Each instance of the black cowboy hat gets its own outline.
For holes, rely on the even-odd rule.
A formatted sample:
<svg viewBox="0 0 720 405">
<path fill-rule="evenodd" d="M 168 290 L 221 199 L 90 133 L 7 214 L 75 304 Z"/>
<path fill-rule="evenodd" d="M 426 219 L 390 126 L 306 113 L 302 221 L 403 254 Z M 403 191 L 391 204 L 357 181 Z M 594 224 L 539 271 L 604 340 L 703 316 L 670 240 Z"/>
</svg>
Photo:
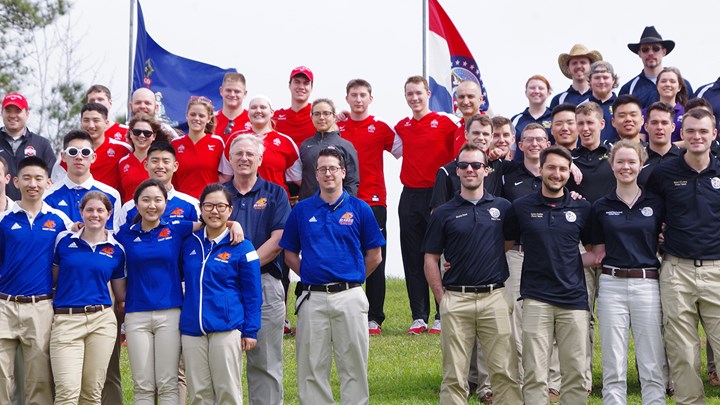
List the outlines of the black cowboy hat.
<svg viewBox="0 0 720 405">
<path fill-rule="evenodd" d="M 671 40 L 663 40 L 662 36 L 658 33 L 654 26 L 646 26 L 644 30 L 638 43 L 629 43 L 628 48 L 634 53 L 638 54 L 640 46 L 643 44 L 660 43 L 666 50 L 666 54 L 668 54 L 673 50 L 675 46 L 675 42 Z"/>
</svg>

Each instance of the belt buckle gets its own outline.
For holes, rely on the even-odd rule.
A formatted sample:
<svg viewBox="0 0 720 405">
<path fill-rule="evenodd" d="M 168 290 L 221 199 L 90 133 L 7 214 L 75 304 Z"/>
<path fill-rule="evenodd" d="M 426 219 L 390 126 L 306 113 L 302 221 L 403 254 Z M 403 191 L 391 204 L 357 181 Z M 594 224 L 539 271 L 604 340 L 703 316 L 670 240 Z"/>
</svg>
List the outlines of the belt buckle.
<svg viewBox="0 0 720 405">
<path fill-rule="evenodd" d="M 95 307 L 95 305 L 87 305 L 83 307 L 84 312 L 86 315 L 89 311 L 89 309 L 94 309 Z"/>
<path fill-rule="evenodd" d="M 332 293 L 331 288 L 336 284 L 329 283 L 331 284 L 326 284 L 324 285 L 325 289 L 325 292 L 329 294 L 330 293 Z"/>
<path fill-rule="evenodd" d="M 492 293 L 495 286 L 495 284 L 491 284 L 487 286 L 489 287 L 489 293 Z"/>
<path fill-rule="evenodd" d="M 12 300 L 16 302 L 21 302 L 20 300 L 24 299 L 27 297 L 23 295 L 16 295 L 14 296 L 13 296 Z"/>
<path fill-rule="evenodd" d="M 615 271 L 619 269 L 614 267 L 612 268 L 610 268 L 611 274 L 612 277 L 616 277 L 615 273 L 617 272 Z"/>
</svg>

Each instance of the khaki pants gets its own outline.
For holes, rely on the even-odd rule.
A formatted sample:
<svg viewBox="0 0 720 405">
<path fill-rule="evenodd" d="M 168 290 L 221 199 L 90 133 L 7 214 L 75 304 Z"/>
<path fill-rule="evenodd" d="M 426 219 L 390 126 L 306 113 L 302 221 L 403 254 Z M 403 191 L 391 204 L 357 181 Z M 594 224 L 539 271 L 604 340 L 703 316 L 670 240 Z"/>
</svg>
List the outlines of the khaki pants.
<svg viewBox="0 0 720 405">
<path fill-rule="evenodd" d="M 186 378 L 189 396 L 191 405 L 211 405 L 218 404 L 229 405 L 242 404 L 242 350 L 241 333 L 237 330 L 212 333 L 200 337 L 182 335 L 183 357 L 186 368 Z"/>
<path fill-rule="evenodd" d="M 440 404 L 466 403 L 468 393 L 468 382 L 466 378 L 473 346 L 477 338 L 479 343 L 478 348 L 484 352 L 493 390 L 493 400 L 503 404 L 523 404 L 520 386 L 517 380 L 517 360 L 513 342 L 508 309 L 502 289 L 487 293 L 467 293 L 446 291 L 440 305 L 440 310 L 443 328 L 440 340 L 442 352 L 443 378 L 440 393 Z"/>
<path fill-rule="evenodd" d="M 545 405 L 549 402 L 547 385 L 548 359 L 551 352 L 553 337 L 557 340 L 559 352 L 560 368 L 562 382 L 560 392 L 560 403 L 576 405 L 588 404 L 584 375 L 587 366 L 586 359 L 588 324 L 588 311 L 564 309 L 532 299 L 523 299 L 523 364 L 525 371 L 525 379 L 522 391 L 527 405 L 540 404 Z"/>
<path fill-rule="evenodd" d="M 174 308 L 165 310 L 127 313 L 125 319 L 125 324 L 127 347 L 134 384 L 134 405 L 146 405 L 155 404 L 155 391 L 157 390 L 160 405 L 178 405 L 178 373 L 180 353 L 180 337 L 179 326 L 180 308 Z"/>
<path fill-rule="evenodd" d="M 86 314 L 56 314 L 53 321 L 50 344 L 50 354 L 56 392 L 55 405 L 88 404 L 100 404 L 109 361 L 117 338 L 117 324 L 115 315 L 111 308 L 98 312 Z"/>
<path fill-rule="evenodd" d="M 671 255 L 665 255 L 660 274 L 660 294 L 662 303 L 666 350 L 675 387 L 675 397 L 678 404 L 705 404 L 704 387 L 699 373 L 700 367 L 700 349 L 698 335 L 698 323 L 702 322 L 710 344 L 717 353 L 720 348 L 720 260 L 704 261 L 702 266 L 696 267 L 693 260 L 681 259 Z"/>
<path fill-rule="evenodd" d="M 369 305 L 362 288 L 357 287 L 336 293 L 314 292 L 303 291 L 296 304 L 299 303 L 296 339 L 297 373 L 297 380 L 300 403 L 304 405 L 330 405 L 334 404 L 329 378 L 334 357 L 340 382 L 341 405 L 369 403 L 368 368 L 369 337 L 367 323 Z"/>
<path fill-rule="evenodd" d="M 53 316 L 52 300 L 46 300 L 33 303 L 21 303 L 1 300 L 0 305 L 0 404 L 10 404 L 14 389 L 14 364 L 16 351 L 19 345 L 23 353 L 25 377 L 25 395 L 26 403 L 43 405 L 53 403 L 53 386 L 49 352 L 50 334 Z"/>
<path fill-rule="evenodd" d="M 592 390 L 592 370 L 594 343 L 595 305 L 597 299 L 599 286 L 599 278 L 602 270 L 598 267 L 585 267 L 584 269 L 586 285 L 588 296 L 589 314 L 587 351 L 586 356 L 587 367 L 584 374 L 585 382 L 585 388 L 588 390 Z M 584 248 L 580 250 L 584 252 Z"/>
<path fill-rule="evenodd" d="M 116 340 L 107 369 L 105 384 L 102 391 L 102 405 L 110 405 L 121 404 L 123 401 L 123 397 L 121 383 L 120 356 L 122 342 L 120 335 L 120 327 L 118 324 L 116 332 Z"/>
</svg>

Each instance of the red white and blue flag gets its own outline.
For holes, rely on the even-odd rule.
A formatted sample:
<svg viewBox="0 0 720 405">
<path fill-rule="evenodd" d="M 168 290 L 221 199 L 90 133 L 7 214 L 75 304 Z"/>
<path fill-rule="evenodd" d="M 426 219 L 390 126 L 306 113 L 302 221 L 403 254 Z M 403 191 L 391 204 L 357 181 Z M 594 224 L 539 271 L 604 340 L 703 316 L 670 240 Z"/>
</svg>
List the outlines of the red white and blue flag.
<svg viewBox="0 0 720 405">
<path fill-rule="evenodd" d="M 479 68 L 474 58 L 470 52 L 461 36 L 448 16 L 437 0 L 428 0 L 428 30 L 427 41 L 428 63 L 427 68 L 429 85 L 431 93 L 429 106 L 432 111 L 454 113 L 455 90 L 461 81 L 471 80 L 479 84 L 484 97 L 484 102 L 480 107 L 480 111 L 487 111 L 489 107 L 488 96 L 482 80 Z"/>
</svg>

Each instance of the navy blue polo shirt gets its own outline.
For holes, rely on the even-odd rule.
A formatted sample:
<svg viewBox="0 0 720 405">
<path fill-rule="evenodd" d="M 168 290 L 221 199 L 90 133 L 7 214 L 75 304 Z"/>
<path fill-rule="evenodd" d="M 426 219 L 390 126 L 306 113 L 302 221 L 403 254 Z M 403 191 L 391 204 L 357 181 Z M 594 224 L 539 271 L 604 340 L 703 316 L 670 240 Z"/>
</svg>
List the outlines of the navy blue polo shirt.
<svg viewBox="0 0 720 405">
<path fill-rule="evenodd" d="M 0 214 L 0 292 L 11 295 L 23 295 L 30 296 L 35 295 L 52 294 L 53 279 L 52 272 L 52 264 L 55 242 L 58 235 L 70 227 L 72 223 L 68 217 L 61 211 L 52 208 L 45 203 L 36 217 L 30 220 L 26 212 L 15 202 L 10 209 Z"/>
<path fill-rule="evenodd" d="M 567 103 L 572 104 L 576 106 L 588 99 L 592 93 L 589 88 L 585 93 L 580 93 L 575 89 L 571 85 L 566 91 L 558 94 L 552 99 L 549 107 L 551 110 L 555 107 L 560 104 Z"/>
<path fill-rule="evenodd" d="M 178 191 L 173 188 L 168 193 L 168 198 L 165 209 L 162 215 L 162 219 L 169 222 L 177 220 L 182 220 L 194 222 L 199 221 L 200 214 L 199 211 L 199 201 L 195 198 L 187 194 Z M 134 200 L 130 200 L 124 204 L 121 209 L 116 227 L 118 229 L 124 224 L 133 222 L 138 213 Z"/>
<path fill-rule="evenodd" d="M 289 215 L 280 244 L 283 249 L 302 254 L 300 273 L 301 282 L 306 285 L 316 285 L 340 282 L 364 282 L 366 274 L 364 256 L 366 251 L 385 245 L 385 241 L 371 209 L 365 202 L 343 191 L 339 199 L 330 205 L 320 198 L 319 193 L 296 204 Z"/>
<path fill-rule="evenodd" d="M 648 146 L 646 148 L 648 158 L 643 166 L 641 171 L 638 176 L 638 185 L 645 186 L 652 172 L 657 165 L 662 162 L 679 156 L 681 149 L 673 143 L 665 155 L 661 155 L 654 151 Z"/>
<path fill-rule="evenodd" d="M 503 175 L 502 197 L 512 202 L 518 199 L 541 189 L 542 181 L 542 177 L 533 175 L 526 167 L 524 163 L 518 162 L 513 162 L 516 163 L 514 170 L 510 170 Z"/>
<path fill-rule="evenodd" d="M 654 102 L 659 101 L 659 96 L 656 85 L 656 81 L 648 78 L 642 70 L 640 74 L 629 81 L 622 86 L 619 92 L 620 95 L 626 94 L 630 94 L 637 98 L 642 103 L 642 107 L 648 107 Z M 689 94 L 693 94 L 693 88 L 687 80 L 684 80 L 688 93 Z"/>
<path fill-rule="evenodd" d="M 522 298 L 530 298 L 562 308 L 574 310 L 589 310 L 584 272 L 579 246 L 581 241 L 586 245 L 590 240 L 590 203 L 584 200 L 572 200 L 569 195 L 569 190 L 565 189 L 564 196 L 552 202 L 544 197 L 541 191 L 526 196 L 514 201 L 505 218 L 504 231 L 506 240 L 523 241 L 527 260 L 523 260 L 520 294 Z"/>
<path fill-rule="evenodd" d="M 609 161 L 609 156 L 611 148 L 610 144 L 600 144 L 596 149 L 591 151 L 583 146 L 579 146 L 572 151 L 573 162 L 583 174 L 583 178 L 580 184 L 576 184 L 572 175 L 570 177 L 567 183 L 568 190 L 577 192 L 587 200 L 592 203 L 614 190 L 616 186 L 616 180 Z"/>
<path fill-rule="evenodd" d="M 707 84 L 700 87 L 696 93 L 694 94 L 693 98 L 701 97 L 707 100 L 711 104 L 715 117 L 720 117 L 720 77 L 718 80 L 712 83 Z M 716 124 L 716 128 L 720 129 L 720 119 Z"/>
<path fill-rule="evenodd" d="M 56 244 L 53 265 L 58 266 L 58 272 L 56 290 L 53 305 L 57 308 L 81 308 L 88 305 L 96 305 L 101 304 L 111 306 L 112 302 L 107 284 L 112 279 L 125 278 L 125 254 L 121 245 L 109 233 L 107 241 L 91 246 L 85 240 L 81 239 L 82 230 L 77 233 L 65 232 L 59 235 Z"/>
<path fill-rule="evenodd" d="M 477 204 L 463 198 L 458 194 L 453 199 L 437 208 L 432 214 L 424 239 L 424 253 L 444 254 L 447 261 L 452 263 L 452 269 L 444 274 L 442 282 L 444 286 L 478 286 L 504 282 L 508 277 L 509 273 L 504 251 L 503 219 L 511 204 L 503 198 L 497 198 L 486 192 Z"/>
<path fill-rule="evenodd" d="M 63 212 L 74 222 L 82 222 L 79 205 L 82 199 L 88 192 L 94 190 L 103 192 L 109 199 L 113 207 L 113 212 L 106 225 L 106 229 L 114 229 L 115 213 L 120 212 L 121 206 L 121 200 L 118 191 L 111 187 L 95 180 L 91 177 L 82 184 L 75 184 L 67 177 L 57 183 L 55 183 L 44 193 L 43 200 L 52 207 Z"/>
<path fill-rule="evenodd" d="M 169 222 L 162 220 L 156 228 L 149 231 L 142 231 L 141 222 L 133 224 L 126 224 L 122 226 L 114 238 L 123 245 L 126 255 L 127 292 L 126 299 L 126 312 L 137 312 L 159 310 L 181 307 L 183 298 L 179 260 L 183 240 L 192 233 L 194 223 L 185 221 L 175 221 Z"/>
<path fill-rule="evenodd" d="M 546 130 L 548 138 L 554 145 L 554 139 L 551 134 L 552 116 L 552 109 L 547 108 L 541 117 L 535 118 L 530 114 L 529 107 L 522 112 L 513 116 L 511 122 L 515 129 L 516 146 L 520 140 L 523 129 L 530 123 L 537 123 L 543 126 Z M 513 160 L 518 161 L 524 161 L 524 153 L 518 148 L 517 148 L 514 155 Z"/>
<path fill-rule="evenodd" d="M 592 101 L 599 105 L 603 111 L 603 118 L 605 121 L 605 125 L 600 135 L 601 143 L 613 143 L 619 140 L 619 136 L 612 124 L 613 113 L 612 106 L 617 97 L 614 92 L 613 92 L 610 98 L 604 102 L 603 102 L 596 98 L 591 94 L 587 101 Z"/>
<path fill-rule="evenodd" d="M 593 204 L 591 217 L 592 245 L 604 244 L 606 254 L 601 264 L 621 268 L 636 268 L 659 267 L 660 264 L 656 254 L 658 246 L 658 235 L 660 234 L 664 216 L 664 204 L 662 198 L 652 193 L 642 189 L 642 193 L 631 209 L 619 199 L 614 191 L 599 199 Z"/>
<path fill-rule="evenodd" d="M 663 197 L 668 214 L 665 219 L 666 223 L 664 251 L 678 257 L 692 259 L 720 259 L 720 167 L 717 159 L 711 159 L 708 167 L 699 173 L 692 169 L 684 160 L 686 151 L 682 150 L 677 158 L 665 161 L 655 167 L 647 183 L 647 188 Z"/>
<path fill-rule="evenodd" d="M 233 196 L 232 201 L 233 210 L 231 214 L 230 220 L 239 222 L 245 235 L 252 243 L 255 249 L 259 249 L 270 237 L 272 232 L 283 229 L 290 211 L 290 205 L 285 191 L 282 187 L 264 180 L 259 175 L 254 185 L 248 193 L 243 195 L 234 186 L 232 180 L 224 184 L 225 188 L 229 190 Z M 277 279 L 282 279 L 282 255 L 278 255 L 275 259 L 260 268 L 263 273 L 269 273 Z"/>
</svg>

